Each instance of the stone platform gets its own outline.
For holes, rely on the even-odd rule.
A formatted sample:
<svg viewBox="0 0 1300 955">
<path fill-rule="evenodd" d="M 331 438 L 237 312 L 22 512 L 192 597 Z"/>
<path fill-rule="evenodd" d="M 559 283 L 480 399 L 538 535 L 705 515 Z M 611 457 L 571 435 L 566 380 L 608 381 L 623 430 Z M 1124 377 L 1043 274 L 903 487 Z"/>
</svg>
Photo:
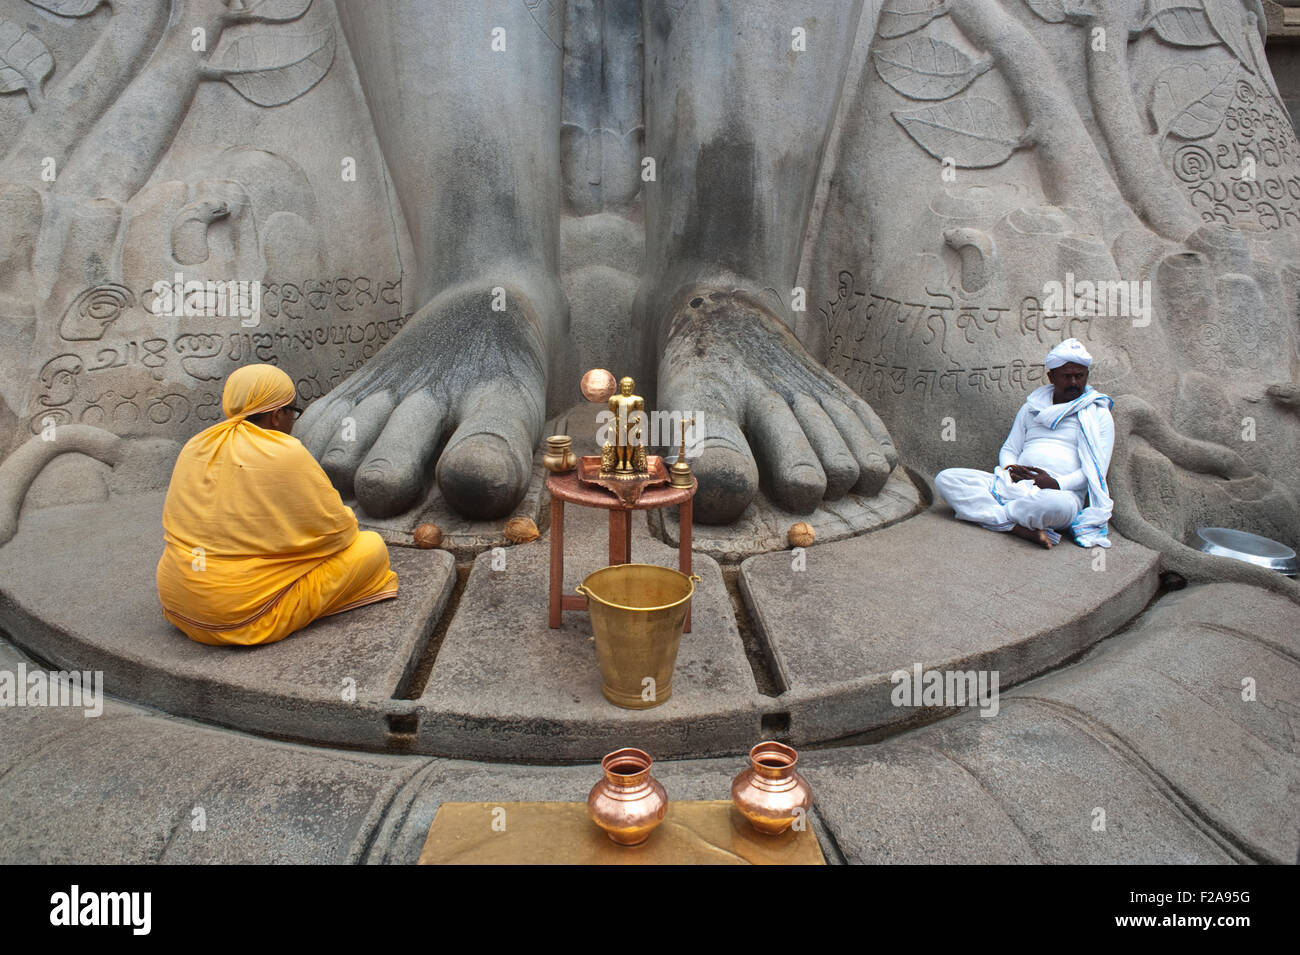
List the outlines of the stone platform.
<svg viewBox="0 0 1300 955">
<path fill-rule="evenodd" d="M 58 668 L 103 670 L 109 693 L 172 713 L 272 736 L 382 749 L 387 743 L 389 717 L 403 710 L 392 701 L 402 693 L 449 598 L 455 581 L 455 563 L 448 552 L 390 548 L 390 560 L 399 577 L 399 598 L 319 620 L 290 639 L 260 647 L 212 647 L 192 642 L 162 618 L 154 574 L 163 548 L 161 524 L 163 493 L 113 497 L 106 502 L 24 511 L 17 536 L 0 551 L 0 624 L 35 657 Z"/>
<path fill-rule="evenodd" d="M 790 553 L 767 554 L 744 561 L 739 578 L 756 629 L 771 656 L 792 739 L 804 743 L 938 717 L 932 709 L 917 711 L 892 705 L 892 674 L 898 670 L 997 670 L 1004 689 L 1071 659 L 1139 614 L 1157 590 L 1157 554 L 1117 536 L 1109 551 L 1085 550 L 1068 543 L 1049 551 L 957 521 L 938 508 L 870 536 L 807 549 L 803 571 L 794 572 Z"/>
<path fill-rule="evenodd" d="M 162 494 L 135 491 L 64 506 L 27 506 L 14 539 L 0 549 L 1 668 L 102 669 L 109 700 L 98 719 L 67 707 L 0 706 L 0 862 L 415 862 L 434 814 L 443 801 L 579 801 L 595 779 L 597 758 L 621 744 L 647 748 L 672 799 L 723 799 L 749 745 L 766 736 L 793 742 L 816 797 L 812 821 L 827 859 L 836 862 L 1295 862 L 1300 839 L 1300 607 L 1283 597 L 1241 584 L 1200 585 L 1160 596 L 1155 554 L 1120 538 L 1104 557 L 1066 544 L 1049 551 L 953 521 L 943 506 L 862 537 L 752 558 L 729 572 L 701 554 L 694 632 L 684 637 L 671 701 L 650 711 L 621 711 L 602 699 L 586 615 L 568 611 L 559 630 L 546 627 L 547 539 L 478 556 L 460 589 L 449 553 L 391 548 L 402 596 L 321 622 L 271 647 L 244 649 L 195 645 L 160 619 L 154 585 Z M 998 670 L 998 709 L 892 706 L 893 670 Z M 607 515 L 574 507 L 567 517 L 566 589 L 605 563 Z M 673 566 L 677 552 L 654 538 L 638 514 L 632 559 Z"/>
<path fill-rule="evenodd" d="M 375 531 L 389 544 L 410 548 L 415 547 L 414 529 L 422 523 L 436 524 L 442 532 L 441 549 L 459 560 L 469 560 L 486 549 L 511 545 L 504 532 L 506 518 L 496 521 L 473 520 L 456 513 L 446 501 L 437 483 L 433 481 L 423 501 L 410 512 L 393 518 L 377 518 L 366 514 L 351 497 L 344 502 L 356 512 L 360 528 Z M 525 518 L 542 527 L 545 522 L 546 494 L 544 481 L 547 473 L 542 465 L 542 454 L 540 450 L 535 454 L 528 490 L 509 517 Z"/>
<path fill-rule="evenodd" d="M 787 533 L 795 522 L 806 523 L 813 528 L 818 543 L 827 544 L 884 528 L 913 516 L 924 509 L 923 496 L 903 468 L 894 471 L 878 494 L 869 498 L 850 493 L 835 501 L 824 501 L 810 514 L 796 514 L 777 506 L 764 495 L 758 495 L 733 524 L 724 526 L 696 525 L 692 534 L 692 549 L 724 562 L 731 563 L 762 554 L 789 548 Z M 677 508 L 666 508 L 650 512 L 648 518 L 654 535 L 675 546 L 681 541 Z"/>
<path fill-rule="evenodd" d="M 891 675 L 899 669 L 998 671 L 1001 691 L 1074 658 L 1139 614 L 1157 589 L 1157 555 L 1121 538 L 1105 556 L 1066 545 L 1049 552 L 954 521 L 938 509 L 864 536 L 806 549 L 800 562 L 790 550 L 750 558 L 739 567 L 739 593 L 730 593 L 720 565 L 698 553 L 694 630 L 683 638 L 671 700 L 651 710 L 622 710 L 603 699 L 588 616 L 570 611 L 557 631 L 546 626 L 549 539 L 485 552 L 474 561 L 462 594 L 451 604 L 456 572 L 448 552 L 390 548 L 402 589 L 399 598 L 326 619 L 277 644 L 258 648 L 211 648 L 192 643 L 161 618 L 153 574 L 161 548 L 161 493 L 144 491 L 74 505 L 26 508 L 14 539 L 0 549 L 0 624 L 26 653 L 57 668 L 103 670 L 109 693 L 173 714 L 267 736 L 371 750 L 473 759 L 587 761 L 609 752 L 611 739 L 633 740 L 662 757 L 740 754 L 762 736 L 783 736 L 801 747 L 865 733 L 882 734 L 952 714 L 952 708 L 894 706 Z M 607 512 L 570 508 L 565 586 L 568 590 L 607 561 Z M 676 550 L 652 538 L 640 513 L 634 525 L 633 560 L 676 566 Z"/>
<path fill-rule="evenodd" d="M 550 536 L 501 554 L 502 569 L 494 570 L 491 552 L 478 556 L 428 683 L 418 701 L 418 749 L 448 755 L 510 759 L 527 752 L 555 759 L 592 759 L 609 752 L 609 740 L 623 735 L 645 740 L 665 755 L 745 751 L 759 731 L 762 704 L 718 564 L 695 554 L 692 570 L 701 577 L 694 600 L 692 633 L 682 635 L 670 700 L 649 710 L 624 710 L 603 699 L 589 615 L 581 611 L 565 611 L 562 627 L 550 630 L 547 620 Z M 608 562 L 608 511 L 570 506 L 566 509 L 565 594 Z M 677 568 L 679 551 L 648 536 L 644 511 L 634 512 L 632 560 Z"/>
<path fill-rule="evenodd" d="M 1238 585 L 1199 585 L 1159 599 L 1127 632 L 1096 647 L 1077 665 L 1027 682 L 1004 696 L 996 718 L 969 711 L 875 744 L 803 749 L 798 766 L 814 790 L 813 827 L 828 861 L 858 863 L 1295 863 L 1300 845 L 1300 723 L 1295 704 L 1300 683 L 1300 635 L 1295 604 L 1257 589 Z M 0 708 L 0 863 L 415 863 L 437 807 L 452 801 L 580 800 L 600 774 L 597 766 L 520 765 L 325 750 L 214 729 L 111 699 L 98 719 L 69 708 Z M 654 772 L 672 799 L 722 799 L 745 761 L 736 757 L 655 762 Z M 34 663 L 0 639 L 0 671 Z M 1256 699 L 1240 696 L 1244 676 L 1256 679 Z"/>
</svg>

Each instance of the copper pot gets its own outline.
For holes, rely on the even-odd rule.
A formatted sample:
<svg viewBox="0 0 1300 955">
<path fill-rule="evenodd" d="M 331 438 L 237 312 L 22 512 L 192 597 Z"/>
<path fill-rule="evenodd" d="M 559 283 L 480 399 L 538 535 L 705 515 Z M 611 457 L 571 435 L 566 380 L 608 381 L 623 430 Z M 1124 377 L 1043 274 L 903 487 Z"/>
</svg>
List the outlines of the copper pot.
<svg viewBox="0 0 1300 955">
<path fill-rule="evenodd" d="M 794 770 L 798 756 L 793 748 L 774 741 L 766 741 L 753 746 L 749 755 L 751 767 L 735 777 L 732 786 L 732 802 L 745 818 L 759 831 L 770 834 L 779 834 L 790 828 L 796 819 L 806 814 L 812 803 L 811 789 L 801 775 Z"/>
<path fill-rule="evenodd" d="M 636 748 L 624 748 L 608 754 L 601 763 L 605 778 L 592 787 L 587 800 L 590 817 L 616 843 L 629 846 L 641 845 L 664 818 L 668 800 L 663 786 L 650 776 L 651 756 Z"/>
</svg>

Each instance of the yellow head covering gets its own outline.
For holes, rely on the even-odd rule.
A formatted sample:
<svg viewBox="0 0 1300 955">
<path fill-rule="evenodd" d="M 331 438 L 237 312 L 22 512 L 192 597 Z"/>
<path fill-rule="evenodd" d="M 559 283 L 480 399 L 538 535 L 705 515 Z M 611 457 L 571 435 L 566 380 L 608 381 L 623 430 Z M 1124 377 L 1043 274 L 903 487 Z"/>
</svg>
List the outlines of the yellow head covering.
<svg viewBox="0 0 1300 955">
<path fill-rule="evenodd" d="M 295 387 L 290 377 L 280 368 L 267 364 L 253 364 L 238 368 L 228 378 L 224 388 L 222 406 L 226 417 L 231 419 L 247 417 L 278 409 L 293 402 L 296 395 Z"/>
</svg>

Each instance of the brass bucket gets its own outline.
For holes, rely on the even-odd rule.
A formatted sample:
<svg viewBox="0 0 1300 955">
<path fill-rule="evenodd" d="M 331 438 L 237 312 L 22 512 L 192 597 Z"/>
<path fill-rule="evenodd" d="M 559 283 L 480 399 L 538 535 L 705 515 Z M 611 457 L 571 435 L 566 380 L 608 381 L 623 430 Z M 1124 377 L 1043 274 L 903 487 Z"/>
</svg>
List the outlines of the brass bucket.
<svg viewBox="0 0 1300 955">
<path fill-rule="evenodd" d="M 661 566 L 629 563 L 609 566 L 592 573 L 575 590 L 587 598 L 602 679 L 603 696 L 620 707 L 635 709 L 651 708 L 667 701 L 671 695 L 671 683 L 685 619 L 699 577 Z"/>
</svg>

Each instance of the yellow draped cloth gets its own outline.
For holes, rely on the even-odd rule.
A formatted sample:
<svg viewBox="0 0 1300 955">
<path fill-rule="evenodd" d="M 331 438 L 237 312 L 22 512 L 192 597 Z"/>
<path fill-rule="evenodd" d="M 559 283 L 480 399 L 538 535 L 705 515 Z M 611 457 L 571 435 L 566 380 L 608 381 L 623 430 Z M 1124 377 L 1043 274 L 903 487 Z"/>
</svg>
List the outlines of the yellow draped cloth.
<svg viewBox="0 0 1300 955">
<path fill-rule="evenodd" d="M 291 380 L 283 371 L 271 365 L 249 365 L 232 372 L 223 391 L 223 409 L 228 418 L 194 436 L 182 449 L 172 475 L 162 517 L 166 546 L 155 575 L 164 617 L 197 642 L 213 645 L 254 645 L 278 641 L 320 617 L 396 596 L 398 588 L 383 540 L 375 532 L 359 530 L 357 520 L 309 452 L 295 437 L 248 422 L 247 417 L 291 404 L 296 394 Z"/>
</svg>

